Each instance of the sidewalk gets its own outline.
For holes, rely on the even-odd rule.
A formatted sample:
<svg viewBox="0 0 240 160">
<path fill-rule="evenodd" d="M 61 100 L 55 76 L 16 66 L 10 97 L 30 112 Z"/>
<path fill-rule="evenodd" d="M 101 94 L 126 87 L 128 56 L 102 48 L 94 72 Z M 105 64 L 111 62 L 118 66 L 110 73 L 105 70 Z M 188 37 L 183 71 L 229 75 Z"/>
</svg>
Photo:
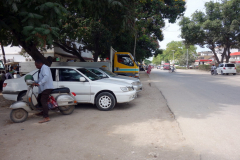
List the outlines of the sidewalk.
<svg viewBox="0 0 240 160">
<path fill-rule="evenodd" d="M 1 112 L 0 121 L 0 150 L 1 160 L 12 160 L 16 159 L 21 160 L 31 159 L 38 160 L 46 159 L 59 160 L 63 160 L 67 159 L 72 160 L 144 160 L 191 160 L 200 159 L 199 155 L 195 153 L 191 147 L 187 145 L 186 141 L 182 134 L 177 122 L 169 109 L 166 101 L 162 94 L 154 85 L 148 75 L 144 72 L 140 72 L 140 79 L 143 85 L 143 91 L 139 93 L 137 98 L 133 101 L 129 103 L 119 104 L 111 111 L 99 111 L 94 106 L 87 104 L 80 104 L 76 109 L 72 115 L 66 116 L 54 113 L 50 114 L 51 122 L 44 124 L 38 124 L 39 117 L 35 116 L 31 116 L 23 123 L 11 123 L 9 116 L 10 110 L 0 102 L 3 107 L 0 108 Z"/>
</svg>

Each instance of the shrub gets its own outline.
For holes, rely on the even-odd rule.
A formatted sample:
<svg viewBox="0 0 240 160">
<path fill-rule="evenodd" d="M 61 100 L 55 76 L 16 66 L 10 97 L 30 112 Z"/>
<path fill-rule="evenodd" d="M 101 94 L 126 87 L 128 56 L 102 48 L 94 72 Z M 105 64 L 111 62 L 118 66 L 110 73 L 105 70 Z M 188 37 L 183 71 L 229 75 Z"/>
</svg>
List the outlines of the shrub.
<svg viewBox="0 0 240 160">
<path fill-rule="evenodd" d="M 201 70 L 210 71 L 211 69 L 211 65 L 199 65 L 198 69 L 199 68 Z"/>
</svg>

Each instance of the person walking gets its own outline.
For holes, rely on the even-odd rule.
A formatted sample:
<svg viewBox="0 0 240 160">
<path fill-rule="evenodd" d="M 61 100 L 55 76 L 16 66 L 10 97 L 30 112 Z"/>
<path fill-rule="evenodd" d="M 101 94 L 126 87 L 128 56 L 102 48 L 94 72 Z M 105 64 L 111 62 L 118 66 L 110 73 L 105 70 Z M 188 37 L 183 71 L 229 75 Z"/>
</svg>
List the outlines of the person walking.
<svg viewBox="0 0 240 160">
<path fill-rule="evenodd" d="M 35 63 L 36 68 L 38 68 L 39 69 L 38 74 L 38 80 L 34 81 L 37 82 L 32 85 L 34 86 L 38 86 L 38 91 L 39 95 L 38 95 L 37 99 L 39 106 L 42 106 L 43 110 L 42 112 L 35 114 L 37 115 L 41 115 L 43 116 L 43 120 L 39 121 L 39 123 L 42 123 L 50 121 L 50 119 L 48 113 L 48 104 L 47 104 L 49 96 L 50 95 L 52 90 L 54 89 L 53 85 L 53 81 L 51 72 L 50 68 L 46 65 L 40 60 L 36 60 Z"/>
</svg>

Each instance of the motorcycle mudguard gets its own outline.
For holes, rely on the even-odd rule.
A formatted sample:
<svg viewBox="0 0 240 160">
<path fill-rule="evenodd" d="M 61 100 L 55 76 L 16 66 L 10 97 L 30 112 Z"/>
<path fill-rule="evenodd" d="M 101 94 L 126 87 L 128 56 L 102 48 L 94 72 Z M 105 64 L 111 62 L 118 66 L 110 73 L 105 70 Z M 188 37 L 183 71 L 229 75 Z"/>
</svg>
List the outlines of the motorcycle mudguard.
<svg viewBox="0 0 240 160">
<path fill-rule="evenodd" d="M 25 102 L 21 101 L 18 101 L 14 103 L 9 107 L 12 109 L 20 109 L 21 108 L 27 111 L 27 112 L 31 112 L 32 111 L 29 105 Z"/>
<path fill-rule="evenodd" d="M 58 105 L 59 106 L 66 106 L 73 105 L 77 105 L 75 98 L 71 96 L 68 94 L 62 94 L 60 95 L 59 95 L 55 98 Z"/>
</svg>

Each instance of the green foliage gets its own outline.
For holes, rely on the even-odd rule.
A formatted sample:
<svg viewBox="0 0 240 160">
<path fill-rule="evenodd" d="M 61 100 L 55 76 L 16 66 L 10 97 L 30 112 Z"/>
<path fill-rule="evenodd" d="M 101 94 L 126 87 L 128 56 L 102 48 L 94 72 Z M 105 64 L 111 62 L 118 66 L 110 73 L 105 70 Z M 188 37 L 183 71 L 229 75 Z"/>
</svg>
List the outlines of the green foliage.
<svg viewBox="0 0 240 160">
<path fill-rule="evenodd" d="M 184 43 L 180 41 L 173 41 L 169 43 L 168 42 L 166 50 L 163 51 L 163 54 L 157 55 L 157 56 L 153 58 L 153 63 L 157 65 L 157 64 L 161 64 L 162 61 L 167 62 L 169 62 L 173 60 L 173 55 L 174 53 L 174 58 L 175 64 L 186 65 L 187 50 L 188 50 L 189 64 L 193 63 L 195 60 L 193 54 L 196 54 L 196 47 L 192 45 L 188 46 L 184 45 Z"/>
<path fill-rule="evenodd" d="M 211 65 L 199 65 L 198 69 L 199 67 L 199 71 L 200 70 L 210 71 L 211 69 Z"/>
<path fill-rule="evenodd" d="M 240 37 L 240 29 L 239 25 L 240 19 L 240 5 L 239 7 L 240 0 L 223 0 L 222 3 L 216 2 L 211 1 L 206 3 L 205 4 L 206 13 L 200 11 L 196 11 L 191 18 L 183 17 L 179 24 L 181 27 L 181 37 L 185 39 L 185 43 L 188 45 L 192 45 L 196 44 L 202 47 L 206 46 L 208 48 L 214 52 L 216 58 L 218 64 L 220 61 L 216 55 L 216 47 L 219 46 L 223 48 L 221 63 L 226 57 L 226 62 L 228 62 L 230 57 L 230 48 L 239 47 Z"/>
<path fill-rule="evenodd" d="M 152 63 L 152 61 L 145 59 L 144 62 L 144 64 L 148 65 Z"/>
</svg>

